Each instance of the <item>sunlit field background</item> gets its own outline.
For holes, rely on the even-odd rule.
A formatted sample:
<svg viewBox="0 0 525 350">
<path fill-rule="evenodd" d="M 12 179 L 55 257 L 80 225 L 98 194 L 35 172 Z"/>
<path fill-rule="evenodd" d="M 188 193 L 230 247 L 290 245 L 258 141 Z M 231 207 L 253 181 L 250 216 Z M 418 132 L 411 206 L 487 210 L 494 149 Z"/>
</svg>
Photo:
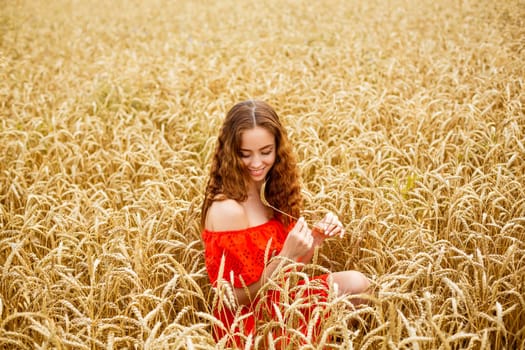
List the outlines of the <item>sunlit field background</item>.
<svg viewBox="0 0 525 350">
<path fill-rule="evenodd" d="M 330 210 L 339 215 L 349 233 L 343 240 L 328 240 L 309 270 L 359 269 L 372 279 L 375 291 L 366 308 L 352 309 L 347 298 L 330 298 L 320 325 L 320 337 L 297 336 L 291 323 L 278 324 L 292 337 L 290 348 L 380 349 L 525 349 L 525 2 L 521 0 L 497 1 L 426 0 L 232 1 L 116 1 L 0 1 L 0 349 L 223 349 L 227 342 L 213 340 L 211 306 L 218 293 L 208 285 L 199 226 L 201 200 L 218 130 L 226 111 L 237 101 L 253 98 L 265 100 L 277 109 L 295 146 L 304 185 L 305 215 L 310 221 Z M 261 348 L 271 333 L 247 339 L 247 347 Z"/>
</svg>

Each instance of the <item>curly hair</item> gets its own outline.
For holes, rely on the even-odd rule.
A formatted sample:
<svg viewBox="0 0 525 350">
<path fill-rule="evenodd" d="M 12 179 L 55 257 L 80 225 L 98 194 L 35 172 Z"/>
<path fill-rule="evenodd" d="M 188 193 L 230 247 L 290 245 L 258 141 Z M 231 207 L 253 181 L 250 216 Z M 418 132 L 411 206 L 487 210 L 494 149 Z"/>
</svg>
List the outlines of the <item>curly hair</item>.
<svg viewBox="0 0 525 350">
<path fill-rule="evenodd" d="M 286 131 L 281 123 L 277 114 L 271 106 L 264 102 L 250 100 L 239 103 L 232 107 L 227 114 L 218 137 L 215 153 L 213 157 L 201 212 L 201 228 L 204 228 L 206 216 L 209 208 L 213 202 L 228 199 L 232 199 L 243 203 L 247 198 L 247 186 L 249 181 L 245 166 L 240 157 L 241 138 L 244 131 L 252 129 L 258 126 L 266 129 L 275 136 L 276 150 L 276 159 L 267 176 L 267 180 L 265 196 L 269 203 L 292 216 L 299 217 L 302 205 L 299 170 Z M 281 215 L 281 220 L 286 226 L 291 222 L 287 217 Z"/>
</svg>

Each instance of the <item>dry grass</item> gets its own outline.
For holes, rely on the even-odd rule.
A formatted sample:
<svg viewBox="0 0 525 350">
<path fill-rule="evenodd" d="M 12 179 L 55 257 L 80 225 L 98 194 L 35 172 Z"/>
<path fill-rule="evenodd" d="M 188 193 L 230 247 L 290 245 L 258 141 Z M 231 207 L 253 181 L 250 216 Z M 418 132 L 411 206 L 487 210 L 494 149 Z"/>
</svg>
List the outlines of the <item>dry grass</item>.
<svg viewBox="0 0 525 350">
<path fill-rule="evenodd" d="M 265 99 L 275 106 L 289 127 L 300 160 L 309 214 L 314 216 L 328 209 L 339 214 L 350 233 L 346 239 L 329 241 L 320 253 L 317 261 L 330 270 L 357 268 L 373 278 L 376 296 L 365 309 L 351 310 L 348 298 L 330 298 L 327 314 L 316 314 L 322 321 L 318 341 L 293 333 L 293 317 L 284 316 L 264 329 L 285 327 L 293 340 L 291 347 L 312 348 L 338 340 L 331 348 L 358 349 L 512 349 L 525 348 L 525 3 L 521 0 L 498 1 L 404 0 L 382 1 L 164 1 L 0 1 L 0 349 L 215 349 L 209 326 L 217 321 L 209 313 L 215 295 L 208 284 L 198 226 L 199 206 L 217 131 L 226 110 L 235 102 L 248 98 Z M 267 336 L 248 339 L 254 345 L 268 341 Z M 287 312 L 293 316 L 297 305 L 291 304 Z"/>
</svg>

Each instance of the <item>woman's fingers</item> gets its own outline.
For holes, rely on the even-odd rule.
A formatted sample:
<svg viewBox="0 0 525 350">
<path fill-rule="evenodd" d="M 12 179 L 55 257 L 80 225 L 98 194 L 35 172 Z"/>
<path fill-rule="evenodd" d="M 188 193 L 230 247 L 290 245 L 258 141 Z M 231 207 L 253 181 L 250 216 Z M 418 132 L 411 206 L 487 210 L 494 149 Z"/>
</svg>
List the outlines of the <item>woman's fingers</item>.
<svg viewBox="0 0 525 350">
<path fill-rule="evenodd" d="M 302 225 L 300 228 L 300 232 L 302 236 L 303 241 L 307 248 L 310 249 L 313 243 L 313 236 L 311 231 L 305 221 L 304 218 L 300 218 L 302 219 Z"/>
<path fill-rule="evenodd" d="M 334 235 L 334 231 L 336 228 L 335 222 L 337 219 L 337 217 L 330 212 L 328 212 L 323 220 L 325 225 L 325 235 L 329 236 L 333 236 Z"/>
<path fill-rule="evenodd" d="M 333 236 L 338 235 L 341 237 L 343 236 L 345 231 L 342 224 L 336 215 L 335 216 L 332 212 L 328 212 L 323 220 L 323 222 L 325 226 L 325 235 L 329 236 Z"/>
<path fill-rule="evenodd" d="M 284 251 L 283 253 L 289 254 L 291 258 L 305 255 L 312 248 L 314 241 L 313 236 L 304 219 L 301 217 L 296 223 L 294 227 L 290 232 L 285 242 Z"/>
<path fill-rule="evenodd" d="M 303 217 L 302 217 L 300 217 L 297 221 L 291 233 L 302 234 L 303 229 L 304 231 L 305 221 Z"/>
</svg>

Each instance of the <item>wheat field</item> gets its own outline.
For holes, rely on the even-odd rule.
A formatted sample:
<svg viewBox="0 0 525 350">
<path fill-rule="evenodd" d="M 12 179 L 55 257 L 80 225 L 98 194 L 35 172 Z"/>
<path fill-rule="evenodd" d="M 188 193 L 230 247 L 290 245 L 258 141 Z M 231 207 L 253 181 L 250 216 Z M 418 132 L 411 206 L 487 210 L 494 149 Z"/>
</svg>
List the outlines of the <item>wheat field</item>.
<svg viewBox="0 0 525 350">
<path fill-rule="evenodd" d="M 289 349 L 525 349 L 525 1 L 423 0 L 234 1 L 174 0 L 128 1 L 0 0 L 0 349 L 221 349 L 228 346 L 225 338 L 216 343 L 210 330 L 217 322 L 210 309 L 223 292 L 210 287 L 205 268 L 199 226 L 201 200 L 218 130 L 226 111 L 239 100 L 262 99 L 274 106 L 288 129 L 300 164 L 305 200 L 305 216 L 315 218 L 330 210 L 338 214 L 348 232 L 344 240 L 329 239 L 307 271 L 357 269 L 371 278 L 375 290 L 364 308 L 352 309 L 348 298 L 332 296 L 320 314 L 320 337 L 296 335 L 293 322 L 274 321 L 273 326 L 284 329 L 291 338 Z M 246 339 L 246 348 L 272 348 L 271 332 Z"/>
</svg>

